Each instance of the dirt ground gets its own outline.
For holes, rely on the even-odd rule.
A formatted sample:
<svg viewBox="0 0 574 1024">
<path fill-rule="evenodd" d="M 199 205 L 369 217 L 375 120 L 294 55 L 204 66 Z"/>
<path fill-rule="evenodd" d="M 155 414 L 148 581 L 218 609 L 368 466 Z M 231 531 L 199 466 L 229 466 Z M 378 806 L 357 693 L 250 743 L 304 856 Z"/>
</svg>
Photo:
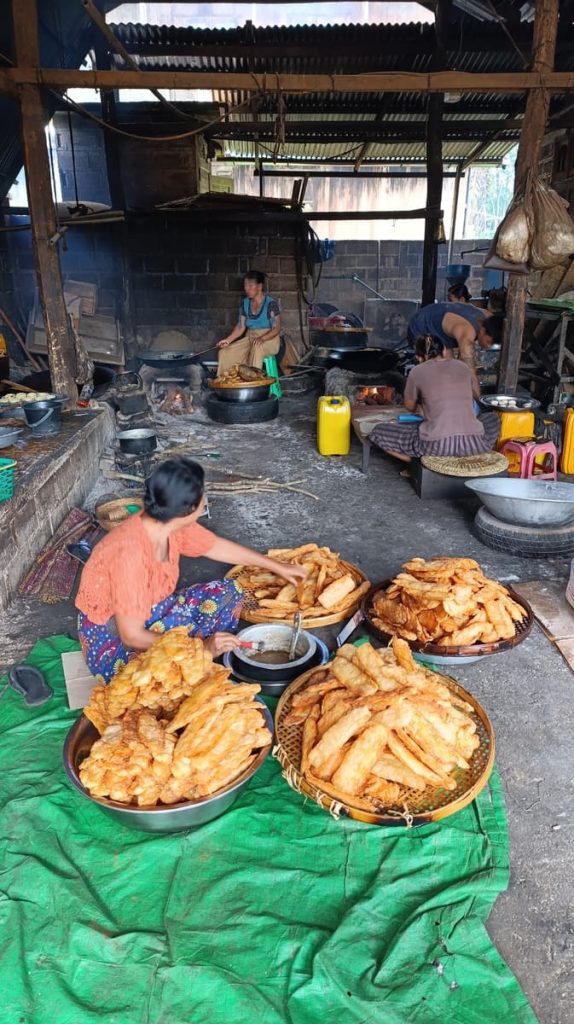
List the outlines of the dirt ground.
<svg viewBox="0 0 574 1024">
<path fill-rule="evenodd" d="M 491 936 L 523 986 L 542 1024 L 571 1024 L 574 995 L 574 840 L 574 766 L 570 733 L 574 692 L 574 675 L 562 657 L 537 626 L 529 638 L 516 649 L 455 670 L 457 678 L 485 705 L 494 725 L 497 745 L 497 761 L 505 789 L 511 841 L 512 876 L 509 891 L 499 899 L 488 925 Z M 359 565 L 373 581 L 392 575 L 411 556 L 465 555 L 479 559 L 486 573 L 507 582 L 552 579 L 566 583 L 569 567 L 567 559 L 536 561 L 507 556 L 484 547 L 471 533 L 473 504 L 419 501 L 409 483 L 398 476 L 398 467 L 377 453 L 372 456 L 369 477 L 360 474 L 360 447 L 355 441 L 349 458 L 322 458 L 316 451 L 314 401 L 309 398 L 283 399 L 280 418 L 275 423 L 231 428 L 194 422 L 189 426 L 198 445 L 222 452 L 222 459 L 204 466 L 269 476 L 278 481 L 302 481 L 301 487 L 316 494 L 319 500 L 286 491 L 279 494 L 219 496 L 211 499 L 211 528 L 222 535 L 257 548 L 296 545 L 312 539 L 342 552 L 345 558 Z M 0 665 L 7 666 L 24 657 L 38 637 L 61 633 L 75 634 L 75 618 L 72 601 L 49 607 L 32 600 L 17 599 L 9 613 L 0 620 Z M 221 567 L 202 559 L 184 564 L 182 583 L 205 580 L 221 574 Z"/>
</svg>

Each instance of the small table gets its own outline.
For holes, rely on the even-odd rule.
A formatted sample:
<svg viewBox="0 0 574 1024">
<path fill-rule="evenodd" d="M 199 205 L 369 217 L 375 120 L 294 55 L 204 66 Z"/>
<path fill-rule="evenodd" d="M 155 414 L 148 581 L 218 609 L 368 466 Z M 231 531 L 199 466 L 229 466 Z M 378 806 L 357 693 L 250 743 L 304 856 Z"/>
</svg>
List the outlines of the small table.
<svg viewBox="0 0 574 1024">
<path fill-rule="evenodd" d="M 403 406 L 396 404 L 381 406 L 369 406 L 360 404 L 352 406 L 351 413 L 351 422 L 356 435 L 362 445 L 362 472 L 367 476 L 369 464 L 371 447 L 370 436 L 371 432 L 378 424 L 396 420 L 397 416 L 405 411 Z"/>
</svg>

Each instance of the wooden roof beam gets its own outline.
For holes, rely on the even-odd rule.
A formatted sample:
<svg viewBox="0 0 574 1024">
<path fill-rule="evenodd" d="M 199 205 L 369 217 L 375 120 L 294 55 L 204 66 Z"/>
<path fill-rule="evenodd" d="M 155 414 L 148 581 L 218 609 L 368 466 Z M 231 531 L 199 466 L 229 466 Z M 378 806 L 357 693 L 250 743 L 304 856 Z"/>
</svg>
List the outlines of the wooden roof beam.
<svg viewBox="0 0 574 1024">
<path fill-rule="evenodd" d="M 78 88 L 139 89 L 184 89 L 238 90 L 264 94 L 269 92 L 300 93 L 377 93 L 406 91 L 424 93 L 450 92 L 523 93 L 542 88 L 551 92 L 563 93 L 574 90 L 574 71 L 560 72 L 544 70 L 508 73 L 471 73 L 455 71 L 420 73 L 411 72 L 343 74 L 295 74 L 215 72 L 117 70 L 105 71 L 18 66 L 1 72 L 0 86 L 32 84 L 58 89 Z"/>
</svg>

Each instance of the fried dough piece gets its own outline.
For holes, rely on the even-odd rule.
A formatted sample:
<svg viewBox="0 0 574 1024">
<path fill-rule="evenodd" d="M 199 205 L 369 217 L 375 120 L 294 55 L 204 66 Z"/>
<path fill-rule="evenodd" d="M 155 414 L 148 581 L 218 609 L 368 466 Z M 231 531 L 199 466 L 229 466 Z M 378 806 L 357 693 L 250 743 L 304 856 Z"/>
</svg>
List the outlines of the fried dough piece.
<svg viewBox="0 0 574 1024">
<path fill-rule="evenodd" d="M 312 768 L 321 764 L 353 736 L 364 727 L 371 717 L 371 713 L 367 708 L 361 707 L 350 711 L 326 731 L 309 755 L 309 763 Z"/>
<path fill-rule="evenodd" d="M 366 674 L 353 663 L 348 661 L 344 658 L 335 658 L 331 666 L 332 675 L 338 680 L 338 685 L 342 684 L 354 693 L 365 695 L 376 692 L 377 686 Z"/>
<path fill-rule="evenodd" d="M 392 649 L 396 659 L 397 664 L 403 669 L 408 672 L 416 672 L 418 667 L 414 660 L 409 646 L 404 640 L 398 637 L 393 637 L 391 644 Z"/>
<path fill-rule="evenodd" d="M 448 790 L 452 790 L 456 788 L 456 782 L 448 774 L 453 768 L 452 762 L 445 765 L 417 742 L 407 729 L 400 729 L 396 731 L 399 740 L 414 756 L 418 761 L 423 763 L 427 768 L 440 778 L 443 786 Z"/>
<path fill-rule="evenodd" d="M 514 637 L 515 633 L 514 623 L 501 599 L 493 601 L 490 601 L 485 604 L 485 608 L 488 619 L 495 629 L 500 639 L 510 639 Z"/>
<path fill-rule="evenodd" d="M 305 721 L 303 728 L 300 769 L 304 775 L 309 767 L 309 755 L 311 750 L 316 743 L 318 736 L 318 732 L 317 721 L 320 713 L 320 709 L 317 704 L 311 711 Z"/>
<path fill-rule="evenodd" d="M 398 801 L 400 794 L 400 785 L 384 780 L 371 774 L 364 789 L 364 795 L 372 798 L 375 803 L 386 807 L 394 805 Z"/>
<path fill-rule="evenodd" d="M 417 775 L 421 776 L 426 782 L 436 788 L 442 788 L 444 784 L 443 779 L 431 770 L 423 763 L 416 758 L 393 731 L 390 731 L 388 741 L 389 748 L 396 758 Z M 450 788 L 457 788 L 455 784 Z"/>
<path fill-rule="evenodd" d="M 345 756 L 352 746 L 352 741 L 348 741 L 343 746 L 336 750 L 324 761 L 314 769 L 314 774 L 319 778 L 325 780 L 330 780 L 333 774 L 339 767 Z"/>
<path fill-rule="evenodd" d="M 359 795 L 373 767 L 386 743 L 388 734 L 387 730 L 381 722 L 366 727 L 353 744 L 342 760 L 341 764 L 332 777 L 333 785 L 348 793 Z"/>
<path fill-rule="evenodd" d="M 426 782 L 422 777 L 409 769 L 406 765 L 400 762 L 396 757 L 389 753 L 384 753 L 373 766 L 371 770 L 371 775 L 379 777 L 384 780 L 397 783 L 402 786 L 413 789 L 417 791 L 421 791 L 426 788 Z"/>
<path fill-rule="evenodd" d="M 319 604 L 324 608 L 330 611 L 340 604 L 341 601 L 357 588 L 352 574 L 346 574 L 326 587 L 317 599 Z"/>
</svg>

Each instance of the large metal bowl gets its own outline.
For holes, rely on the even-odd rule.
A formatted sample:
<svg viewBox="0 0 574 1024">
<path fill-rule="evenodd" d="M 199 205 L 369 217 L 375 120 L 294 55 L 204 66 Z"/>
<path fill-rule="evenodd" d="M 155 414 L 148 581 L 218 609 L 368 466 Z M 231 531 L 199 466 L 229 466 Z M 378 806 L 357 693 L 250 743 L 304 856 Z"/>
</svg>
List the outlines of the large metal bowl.
<svg viewBox="0 0 574 1024">
<path fill-rule="evenodd" d="M 316 638 L 309 632 L 302 630 L 298 639 L 294 659 L 290 661 L 286 658 L 282 663 L 267 663 L 256 660 L 251 656 L 256 652 L 243 648 L 238 648 L 233 651 L 233 656 L 244 670 L 259 681 L 267 681 L 280 680 L 284 682 L 293 680 L 309 667 L 317 649 Z M 263 642 L 267 650 L 288 651 L 293 634 L 293 626 L 270 623 L 250 626 L 238 633 L 238 639 L 251 642 Z"/>
<path fill-rule="evenodd" d="M 499 478 L 479 478 L 465 482 L 465 486 L 474 492 L 492 514 L 507 523 L 533 527 L 561 526 L 574 521 L 574 484 L 542 480 L 528 480 L 497 477 Z"/>
<path fill-rule="evenodd" d="M 241 403 L 264 401 L 270 397 L 270 388 L 272 381 L 267 380 L 260 384 L 256 382 L 250 383 L 245 382 L 245 386 L 226 386 L 218 384 L 217 381 L 209 381 L 208 384 L 213 393 L 221 400 L 226 402 Z"/>
<path fill-rule="evenodd" d="M 172 833 L 196 828 L 220 816 L 229 809 L 257 771 L 262 765 L 270 752 L 272 744 L 261 750 L 250 767 L 232 783 L 212 796 L 200 800 L 183 802 L 175 805 L 144 808 L 126 805 L 106 799 L 92 796 L 80 781 L 79 767 L 90 751 L 93 744 L 100 735 L 92 724 L 83 714 L 68 732 L 64 745 L 63 756 L 64 767 L 69 780 L 78 792 L 122 825 L 145 832 L 162 833 Z M 259 701 L 268 728 L 273 736 L 273 718 L 263 702 Z"/>
</svg>

